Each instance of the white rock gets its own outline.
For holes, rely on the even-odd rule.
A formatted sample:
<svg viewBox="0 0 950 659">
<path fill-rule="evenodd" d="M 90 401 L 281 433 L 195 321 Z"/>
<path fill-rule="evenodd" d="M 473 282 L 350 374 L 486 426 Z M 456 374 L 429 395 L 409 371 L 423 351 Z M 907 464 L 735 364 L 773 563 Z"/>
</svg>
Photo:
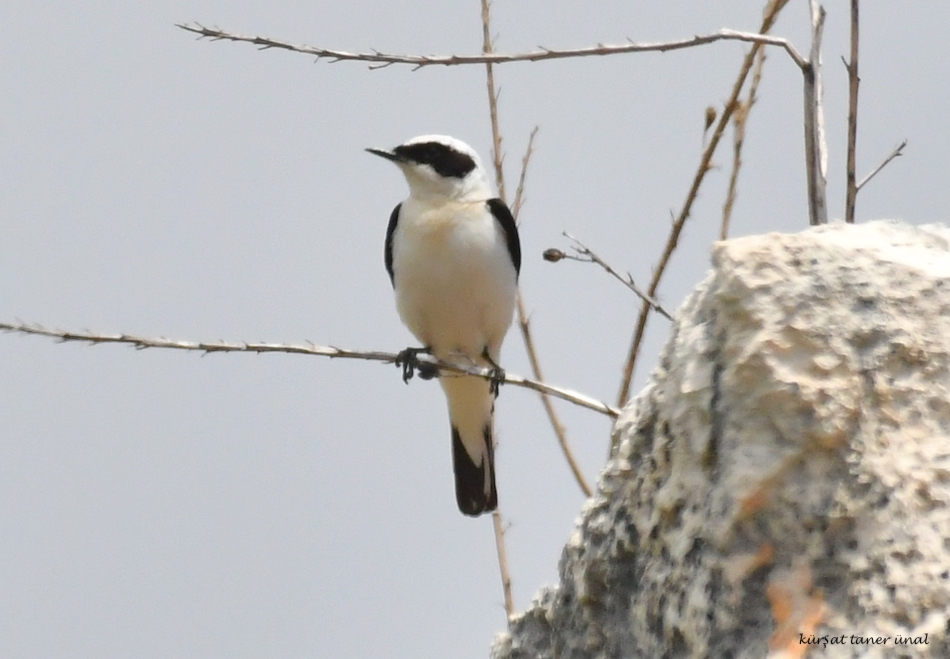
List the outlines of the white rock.
<svg viewBox="0 0 950 659">
<path fill-rule="evenodd" d="M 720 242 L 713 251 L 714 270 L 680 308 L 661 360 L 647 387 L 627 407 L 615 427 L 621 441 L 616 459 L 601 474 L 601 489 L 587 505 L 560 563 L 561 585 L 543 590 L 529 610 L 514 618 L 493 649 L 495 659 L 609 657 L 801 657 L 806 645 L 821 657 L 950 657 L 950 236 L 947 228 L 875 222 L 858 225 L 828 225 L 792 235 L 772 234 Z M 892 637 L 880 645 L 858 644 L 851 636 Z M 924 640 L 918 645 L 896 645 L 896 635 Z"/>
</svg>

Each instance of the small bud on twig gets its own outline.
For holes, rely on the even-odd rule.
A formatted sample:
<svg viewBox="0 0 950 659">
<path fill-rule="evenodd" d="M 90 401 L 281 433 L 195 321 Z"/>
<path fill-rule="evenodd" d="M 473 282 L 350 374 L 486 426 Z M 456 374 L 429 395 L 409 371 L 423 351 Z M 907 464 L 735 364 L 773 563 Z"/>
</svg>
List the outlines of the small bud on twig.
<svg viewBox="0 0 950 659">
<path fill-rule="evenodd" d="M 708 106 L 705 111 L 705 115 L 704 134 L 709 130 L 714 123 L 717 117 L 717 111 L 714 106 Z"/>
</svg>

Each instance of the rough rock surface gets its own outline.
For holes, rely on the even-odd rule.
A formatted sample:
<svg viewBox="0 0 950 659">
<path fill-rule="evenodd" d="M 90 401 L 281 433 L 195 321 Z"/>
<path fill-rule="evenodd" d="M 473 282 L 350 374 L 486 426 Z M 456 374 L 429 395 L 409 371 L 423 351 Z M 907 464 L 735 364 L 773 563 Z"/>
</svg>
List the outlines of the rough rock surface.
<svg viewBox="0 0 950 659">
<path fill-rule="evenodd" d="M 560 562 L 560 585 L 542 590 L 527 611 L 512 618 L 508 632 L 495 639 L 495 659 L 549 658 L 774 657 L 950 657 L 950 230 L 939 226 L 911 227 L 890 221 L 855 225 L 829 225 L 792 235 L 772 234 L 720 242 L 714 250 L 714 270 L 682 306 L 651 382 L 625 410 L 614 429 L 622 444 L 601 476 L 599 490 L 585 507 Z"/>
</svg>

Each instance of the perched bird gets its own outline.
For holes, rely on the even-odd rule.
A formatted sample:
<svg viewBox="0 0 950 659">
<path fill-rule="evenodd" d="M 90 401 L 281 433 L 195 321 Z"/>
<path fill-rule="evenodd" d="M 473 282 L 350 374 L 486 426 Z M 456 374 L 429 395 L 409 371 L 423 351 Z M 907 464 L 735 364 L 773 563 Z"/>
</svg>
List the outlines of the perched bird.
<svg viewBox="0 0 950 659">
<path fill-rule="evenodd" d="M 396 305 L 401 320 L 421 343 L 423 348 L 408 348 L 400 354 L 406 380 L 411 377 L 416 354 L 424 351 L 446 362 L 492 368 L 496 377 L 491 382 L 478 377 L 442 374 L 439 381 L 446 395 L 450 420 L 457 503 L 462 513 L 473 517 L 497 508 L 494 462 L 493 416 L 494 400 L 504 373 L 498 365 L 501 345 L 512 321 L 521 259 L 520 242 L 515 222 L 506 204 L 492 194 L 486 173 L 475 150 L 451 136 L 427 135 L 414 138 L 390 150 L 366 149 L 398 165 L 410 187 L 410 197 L 396 206 L 390 217 L 385 240 L 385 264 L 395 291 Z"/>
</svg>

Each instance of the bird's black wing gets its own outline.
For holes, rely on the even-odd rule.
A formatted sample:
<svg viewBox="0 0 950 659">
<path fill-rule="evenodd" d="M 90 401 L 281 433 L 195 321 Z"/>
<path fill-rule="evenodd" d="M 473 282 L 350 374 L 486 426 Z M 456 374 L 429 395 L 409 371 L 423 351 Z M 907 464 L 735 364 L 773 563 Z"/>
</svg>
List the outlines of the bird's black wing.
<svg viewBox="0 0 950 659">
<path fill-rule="evenodd" d="M 487 206 L 494 217 L 501 227 L 504 232 L 510 257 L 517 273 L 520 273 L 521 257 L 521 250 L 520 241 L 516 224 L 514 219 L 509 209 L 501 199 L 497 198 L 487 200 Z M 395 223 L 393 220 L 390 227 L 394 227 Z"/>
<path fill-rule="evenodd" d="M 401 202 L 393 210 L 388 224 L 385 242 L 384 260 L 386 269 L 389 275 L 391 282 L 394 287 L 393 254 L 393 245 L 392 247 L 394 233 L 398 222 L 399 214 L 401 207 Z"/>
</svg>

